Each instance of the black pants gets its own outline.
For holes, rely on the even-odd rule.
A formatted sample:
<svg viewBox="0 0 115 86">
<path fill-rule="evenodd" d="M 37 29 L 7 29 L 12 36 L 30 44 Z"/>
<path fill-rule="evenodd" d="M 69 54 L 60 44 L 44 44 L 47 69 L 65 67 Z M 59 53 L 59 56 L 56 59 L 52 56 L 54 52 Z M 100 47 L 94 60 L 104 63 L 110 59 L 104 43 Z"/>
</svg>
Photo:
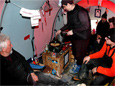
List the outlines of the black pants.
<svg viewBox="0 0 115 86">
<path fill-rule="evenodd" d="M 109 77 L 102 74 L 100 74 L 98 73 L 96 78 L 91 82 L 91 85 L 104 85 L 108 82 L 112 81 L 114 77 Z M 92 59 L 86 64 L 89 70 L 90 69 L 94 69 L 92 68 L 100 66 L 107 67 L 108 67 L 107 63 L 103 61 L 104 60 L 100 58 L 98 59 Z"/>
<path fill-rule="evenodd" d="M 64 86 L 66 84 L 64 82 L 59 79 L 56 78 L 52 75 L 44 73 L 39 71 L 40 72 L 35 72 L 35 73 L 38 77 L 38 82 L 33 81 L 31 77 L 32 76 L 29 76 L 28 81 L 31 85 L 36 86 L 37 85 L 38 86 L 38 85 L 42 86 L 47 85 L 53 85 L 57 86 L 62 85 Z"/>
<path fill-rule="evenodd" d="M 72 40 L 72 51 L 74 56 L 77 61 L 77 65 L 82 65 L 83 61 L 84 56 L 85 57 L 88 45 L 89 45 L 89 39 L 85 40 Z"/>
<path fill-rule="evenodd" d="M 94 79 L 91 83 L 91 85 L 104 85 L 109 82 L 111 82 L 114 78 L 115 77 L 110 77 L 100 74 L 98 74 L 98 77 Z"/>
</svg>

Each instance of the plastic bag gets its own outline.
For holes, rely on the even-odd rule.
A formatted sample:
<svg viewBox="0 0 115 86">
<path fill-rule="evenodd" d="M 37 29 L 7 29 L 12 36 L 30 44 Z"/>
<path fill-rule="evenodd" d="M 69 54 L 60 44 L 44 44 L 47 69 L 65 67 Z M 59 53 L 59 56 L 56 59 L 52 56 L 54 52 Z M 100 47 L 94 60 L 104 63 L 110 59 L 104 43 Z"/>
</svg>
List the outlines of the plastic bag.
<svg viewBox="0 0 115 86">
<path fill-rule="evenodd" d="M 81 67 L 78 73 L 78 78 L 82 80 L 84 80 L 88 78 L 89 74 L 87 66 L 85 63 L 82 63 Z"/>
</svg>

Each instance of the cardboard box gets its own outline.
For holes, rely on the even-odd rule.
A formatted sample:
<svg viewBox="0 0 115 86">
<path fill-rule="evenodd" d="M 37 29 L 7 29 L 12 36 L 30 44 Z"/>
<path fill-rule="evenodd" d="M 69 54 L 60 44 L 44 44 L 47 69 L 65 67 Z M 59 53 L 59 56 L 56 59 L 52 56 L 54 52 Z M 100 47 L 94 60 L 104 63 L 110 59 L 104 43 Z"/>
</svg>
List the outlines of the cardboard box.
<svg viewBox="0 0 115 86">
<path fill-rule="evenodd" d="M 51 69 L 56 71 L 56 73 L 60 75 L 68 65 L 70 63 L 71 57 L 71 53 L 72 55 L 71 51 L 71 47 L 69 47 L 64 50 L 66 51 L 61 51 L 55 55 L 57 56 L 55 57 L 53 57 L 52 54 L 54 52 L 44 53 L 42 55 L 43 63 L 44 65 L 48 65 Z"/>
</svg>

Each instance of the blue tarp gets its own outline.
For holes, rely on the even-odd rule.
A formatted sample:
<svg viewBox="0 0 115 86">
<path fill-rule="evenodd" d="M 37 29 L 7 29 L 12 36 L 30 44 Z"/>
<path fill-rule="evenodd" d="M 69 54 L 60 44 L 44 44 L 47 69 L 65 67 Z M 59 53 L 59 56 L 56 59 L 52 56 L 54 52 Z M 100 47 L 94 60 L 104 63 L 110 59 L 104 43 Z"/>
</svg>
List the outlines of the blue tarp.
<svg viewBox="0 0 115 86">
<path fill-rule="evenodd" d="M 33 68 L 31 69 L 42 69 L 46 66 L 34 65 L 36 64 L 31 64 L 29 65 Z"/>
</svg>

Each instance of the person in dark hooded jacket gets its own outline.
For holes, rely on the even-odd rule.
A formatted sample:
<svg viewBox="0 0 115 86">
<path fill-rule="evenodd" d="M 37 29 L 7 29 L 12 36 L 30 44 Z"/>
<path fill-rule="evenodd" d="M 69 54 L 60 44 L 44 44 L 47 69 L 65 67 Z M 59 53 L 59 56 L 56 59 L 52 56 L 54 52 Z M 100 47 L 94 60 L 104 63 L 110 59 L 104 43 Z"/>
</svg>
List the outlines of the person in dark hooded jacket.
<svg viewBox="0 0 115 86">
<path fill-rule="evenodd" d="M 82 63 L 82 61 L 86 53 L 86 52 L 89 42 L 91 32 L 90 23 L 90 18 L 87 10 L 77 4 L 74 4 L 73 0 L 62 0 L 62 5 L 63 9 L 67 11 L 67 24 L 59 30 L 56 32 L 56 36 L 57 35 L 64 31 L 68 29 L 69 31 L 68 30 L 67 34 L 70 38 L 72 43 L 72 51 L 74 56 L 77 61 L 77 63 L 75 63 L 72 69 L 71 71 L 70 69 L 70 73 L 77 73 L 79 70 Z"/>
</svg>

